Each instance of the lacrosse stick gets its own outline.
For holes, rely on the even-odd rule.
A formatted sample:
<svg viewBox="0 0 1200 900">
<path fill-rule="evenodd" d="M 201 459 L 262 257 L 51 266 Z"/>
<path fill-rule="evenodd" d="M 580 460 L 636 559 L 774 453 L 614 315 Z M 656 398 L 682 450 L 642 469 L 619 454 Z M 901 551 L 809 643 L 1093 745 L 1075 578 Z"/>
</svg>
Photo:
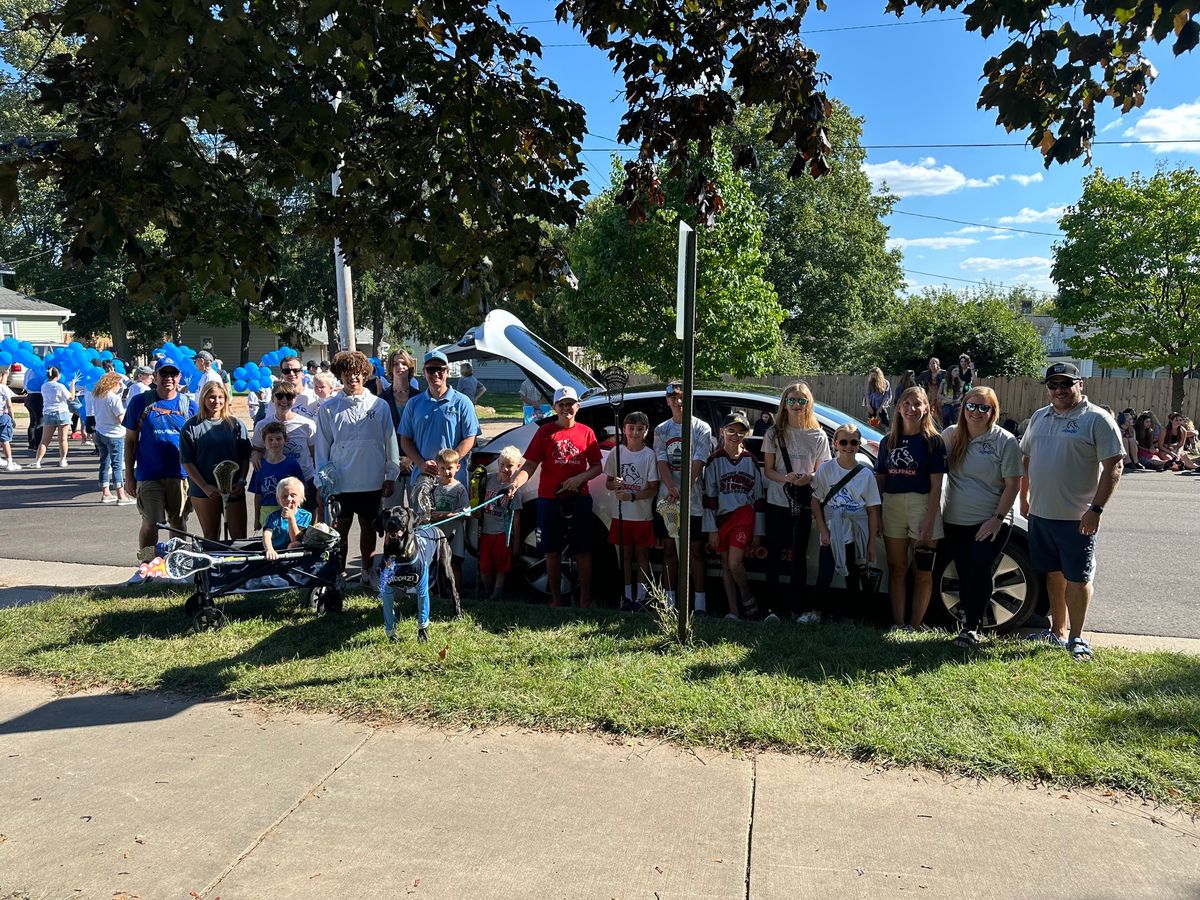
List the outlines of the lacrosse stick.
<svg viewBox="0 0 1200 900">
<path fill-rule="evenodd" d="M 209 554 L 183 550 L 175 550 L 168 554 L 165 560 L 167 576 L 173 579 L 181 580 L 209 569 L 226 565 L 236 565 L 249 562 L 266 561 L 267 557 L 262 553 L 214 556 Z M 306 555 L 306 550 L 279 552 L 277 559 L 298 559 Z"/>
<path fill-rule="evenodd" d="M 226 513 L 226 507 L 233 489 L 235 481 L 241 470 L 237 462 L 228 459 L 215 464 L 213 471 L 213 475 L 222 503 L 221 511 L 226 539 L 230 539 L 229 525 Z"/>
<path fill-rule="evenodd" d="M 663 498 L 657 503 L 657 510 L 663 521 L 667 534 L 673 541 L 678 538 L 680 519 L 680 505 L 678 500 Z"/>
<path fill-rule="evenodd" d="M 335 521 L 337 517 L 333 508 L 334 498 L 337 492 L 337 465 L 332 461 L 328 461 L 315 473 L 314 482 L 324 503 L 325 517 L 326 521 L 331 522 Z"/>
<path fill-rule="evenodd" d="M 620 414 L 624 399 L 624 393 L 629 381 L 629 372 L 623 367 L 616 365 L 607 367 L 600 375 L 607 392 L 607 400 L 614 414 L 616 467 L 618 483 L 623 481 L 623 472 L 621 461 L 622 430 L 620 420 Z M 623 598 L 626 575 L 626 554 L 623 525 L 623 506 L 620 498 L 621 484 L 618 484 L 617 497 L 618 537 L 618 545 L 623 583 L 622 592 Z"/>
</svg>

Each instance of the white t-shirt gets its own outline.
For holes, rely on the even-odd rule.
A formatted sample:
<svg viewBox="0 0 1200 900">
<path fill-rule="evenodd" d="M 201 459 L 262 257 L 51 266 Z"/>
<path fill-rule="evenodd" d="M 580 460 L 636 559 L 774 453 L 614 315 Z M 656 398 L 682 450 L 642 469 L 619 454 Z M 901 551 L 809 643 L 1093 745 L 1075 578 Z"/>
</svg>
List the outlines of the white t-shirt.
<svg viewBox="0 0 1200 900">
<path fill-rule="evenodd" d="M 12 401 L 14 394 L 6 385 L 0 384 L 0 415 L 7 415 L 12 416 Z"/>
<path fill-rule="evenodd" d="M 868 507 L 882 505 L 876 477 L 870 466 L 864 466 L 829 502 L 825 508 L 836 508 L 848 513 L 860 512 Z M 850 472 L 842 467 L 835 458 L 821 464 L 814 476 L 812 484 L 814 497 L 819 501 L 823 501 L 832 487 L 836 485 Z"/>
<path fill-rule="evenodd" d="M 125 404 L 121 401 L 120 388 L 115 388 L 102 397 L 89 396 L 89 407 L 95 420 L 96 431 L 108 439 L 122 439 L 125 435 L 125 429 L 121 423 L 125 410 Z"/>
<path fill-rule="evenodd" d="M 654 449 L 645 446 L 637 452 L 623 446 L 620 453 L 620 469 L 617 468 L 617 450 L 610 451 L 604 465 L 605 474 L 621 478 L 627 486 L 628 490 L 639 492 L 652 482 L 658 482 L 657 465 L 657 456 Z M 651 521 L 653 517 L 653 498 L 630 502 L 625 500 L 621 504 L 621 514 L 625 520 L 638 522 Z M 617 516 L 617 501 L 614 493 L 610 493 L 613 517 Z"/>
<path fill-rule="evenodd" d="M 283 423 L 287 431 L 287 435 L 284 447 L 284 457 L 296 459 L 300 466 L 305 480 L 312 481 L 314 475 L 313 452 L 317 425 L 310 419 L 297 415 Z M 252 443 L 255 449 L 262 450 L 266 447 L 262 432 L 270 421 L 275 421 L 274 417 L 269 416 L 255 424 Z"/>
<path fill-rule="evenodd" d="M 125 400 L 127 405 L 133 398 L 146 391 L 151 390 L 151 386 L 140 382 L 134 379 L 128 386 Z"/>
<path fill-rule="evenodd" d="M 43 415 L 53 413 L 64 414 L 69 413 L 68 402 L 72 396 L 70 391 L 60 381 L 46 381 L 41 388 L 43 398 Z"/>
<path fill-rule="evenodd" d="M 210 382 L 224 383 L 220 373 L 215 367 L 211 367 L 201 375 L 196 388 L 197 396 L 204 385 Z"/>
<path fill-rule="evenodd" d="M 819 426 L 812 429 L 791 427 L 785 430 L 786 447 L 792 467 L 791 472 L 803 474 L 813 473 L 816 467 L 831 457 L 830 446 L 825 432 Z M 777 445 L 777 428 L 771 427 L 763 437 L 762 452 L 774 454 L 774 471 L 780 474 L 789 474 L 784 458 Z M 789 508 L 784 484 L 766 479 L 768 504 Z"/>
<path fill-rule="evenodd" d="M 667 462 L 677 481 L 679 481 L 682 464 L 682 423 L 675 423 L 673 419 L 668 419 L 655 427 L 653 443 L 658 461 Z M 693 417 L 692 424 L 692 460 L 705 462 L 714 451 L 715 447 L 711 427 L 701 419 Z M 691 487 L 690 500 L 690 516 L 702 516 L 702 505 L 701 500 L 702 488 L 701 481 L 697 480 Z M 660 487 L 660 499 L 665 498 L 669 492 L 665 480 Z"/>
</svg>

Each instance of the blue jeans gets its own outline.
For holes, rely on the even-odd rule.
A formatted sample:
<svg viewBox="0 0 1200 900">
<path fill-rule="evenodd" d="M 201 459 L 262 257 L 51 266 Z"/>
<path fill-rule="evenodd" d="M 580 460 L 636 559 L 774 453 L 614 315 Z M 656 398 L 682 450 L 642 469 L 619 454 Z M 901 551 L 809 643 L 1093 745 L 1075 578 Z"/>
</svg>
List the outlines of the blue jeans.
<svg viewBox="0 0 1200 900">
<path fill-rule="evenodd" d="M 99 472 L 99 482 L 102 489 L 107 489 L 110 485 L 115 488 L 122 489 L 124 485 L 124 438 L 110 438 L 98 433 L 94 437 L 100 455 Z"/>
</svg>

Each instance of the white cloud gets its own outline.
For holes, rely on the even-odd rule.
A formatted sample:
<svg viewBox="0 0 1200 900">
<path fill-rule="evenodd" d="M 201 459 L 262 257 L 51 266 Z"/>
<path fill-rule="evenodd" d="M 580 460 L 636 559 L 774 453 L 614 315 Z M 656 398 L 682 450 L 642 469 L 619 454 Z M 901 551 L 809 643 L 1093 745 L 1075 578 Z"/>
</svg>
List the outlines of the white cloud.
<svg viewBox="0 0 1200 900">
<path fill-rule="evenodd" d="M 891 191 L 901 197 L 922 196 L 937 196 L 951 193 L 967 188 L 984 188 L 994 186 L 1004 180 L 1004 175 L 992 175 L 985 179 L 968 178 L 948 164 L 939 166 L 933 157 L 924 157 L 915 164 L 908 164 L 895 160 L 877 164 L 863 164 L 863 171 L 878 189 L 885 183 Z"/>
<path fill-rule="evenodd" d="M 1049 270 L 1052 264 L 1052 259 L 1034 256 L 1032 257 L 1008 258 L 978 257 L 970 257 L 960 263 L 960 269 L 978 272 L 986 272 L 1010 269 L 1044 269 Z"/>
<path fill-rule="evenodd" d="M 1124 120 L 1123 117 L 1118 117 L 1102 127 L 1099 131 L 1100 134 L 1106 133 L 1122 125 Z"/>
<path fill-rule="evenodd" d="M 1027 186 L 1034 183 L 1039 183 L 1043 181 L 1043 173 L 1036 172 L 1029 175 L 1016 174 L 1008 176 L 1010 180 L 1014 181 L 1022 186 Z"/>
<path fill-rule="evenodd" d="M 1056 223 L 1066 211 L 1067 207 L 1063 206 L 1050 206 L 1043 210 L 1036 210 L 1025 206 L 1015 215 L 1001 217 L 998 222 L 1005 225 L 1036 223 Z"/>
<path fill-rule="evenodd" d="M 1190 104 L 1183 104 L 1170 108 L 1154 108 L 1147 111 L 1134 125 L 1123 132 L 1124 136 L 1147 141 L 1200 140 L 1200 100 Z M 1200 145 L 1160 143 L 1152 143 L 1151 147 L 1156 152 L 1200 152 Z"/>
<path fill-rule="evenodd" d="M 940 237 L 904 238 L 888 238 L 887 243 L 887 249 L 925 248 L 935 250 L 941 250 L 972 245 L 978 243 L 977 239 L 949 236 Z"/>
<path fill-rule="evenodd" d="M 977 226 L 973 225 L 960 228 L 950 233 L 950 234 L 955 235 L 976 234 L 985 233 L 991 231 L 992 229 L 986 226 Z"/>
<path fill-rule="evenodd" d="M 993 234 L 989 235 L 988 240 L 998 241 L 999 240 L 1009 240 L 1014 238 L 1018 235 L 1010 232 L 998 232 Z"/>
</svg>

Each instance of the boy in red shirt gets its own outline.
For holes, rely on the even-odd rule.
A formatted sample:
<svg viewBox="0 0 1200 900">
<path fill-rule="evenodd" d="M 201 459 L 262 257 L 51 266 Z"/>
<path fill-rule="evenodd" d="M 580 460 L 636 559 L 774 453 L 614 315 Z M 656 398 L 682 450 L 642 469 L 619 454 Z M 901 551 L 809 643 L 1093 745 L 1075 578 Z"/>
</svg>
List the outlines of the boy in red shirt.
<svg viewBox="0 0 1200 900">
<path fill-rule="evenodd" d="M 525 454 L 525 464 L 512 482 L 511 497 L 533 476 L 539 465 L 543 465 L 538 491 L 537 517 L 538 549 L 546 555 L 548 587 L 551 594 L 551 607 L 565 606 L 561 593 L 561 550 L 569 544 L 575 555 L 579 574 L 580 604 L 582 608 L 590 608 L 592 501 L 586 484 L 601 472 L 601 457 L 599 445 L 592 429 L 575 421 L 579 399 L 573 387 L 562 387 L 554 393 L 554 404 L 557 420 L 540 426 Z"/>
</svg>

